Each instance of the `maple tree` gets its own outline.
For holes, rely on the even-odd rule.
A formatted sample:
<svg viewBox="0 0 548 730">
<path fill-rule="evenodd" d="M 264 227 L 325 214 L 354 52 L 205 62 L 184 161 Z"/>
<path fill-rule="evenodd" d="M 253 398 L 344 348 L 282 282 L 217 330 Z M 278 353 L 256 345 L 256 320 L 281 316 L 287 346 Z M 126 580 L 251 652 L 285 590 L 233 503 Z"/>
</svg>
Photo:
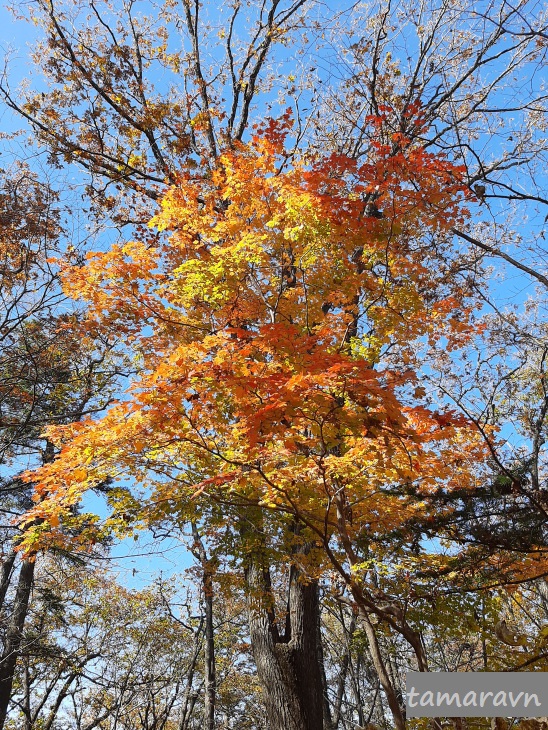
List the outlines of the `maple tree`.
<svg viewBox="0 0 548 730">
<path fill-rule="evenodd" d="M 450 277 L 451 228 L 465 215 L 461 202 L 466 193 L 459 168 L 397 134 L 389 144 L 376 143 L 367 162 L 359 163 L 343 155 L 289 160 L 283 144 L 291 124 L 287 116 L 258 130 L 253 143 L 222 152 L 211 176 L 184 175 L 165 197 L 153 224 L 171 232 L 167 242 L 156 247 L 137 240 L 88 257 L 85 268 L 65 266 L 62 278 L 67 292 L 87 300 L 90 328 L 115 328 L 142 360 L 142 373 L 122 400 L 101 419 L 48 430 L 48 437 L 63 447 L 59 459 L 29 476 L 36 482 L 36 505 L 25 519 L 51 525 L 47 539 L 70 540 L 62 526 L 84 491 L 105 480 L 130 473 L 151 491 L 146 500 L 133 499 L 132 516 L 151 522 L 174 510 L 185 520 L 196 519 L 237 530 L 250 593 L 250 615 L 260 587 L 265 549 L 294 564 L 296 584 L 316 579 L 326 569 L 337 571 L 367 621 L 371 611 L 398 628 L 415 649 L 420 668 L 427 668 L 418 638 L 404 618 L 382 608 L 368 579 L 382 536 L 423 511 L 424 495 L 475 486 L 485 447 L 475 427 L 455 413 L 429 410 L 413 368 L 420 357 L 416 343 L 444 337 L 448 348 L 458 348 L 472 336 L 474 304 L 467 291 Z M 374 660 L 398 726 L 402 715 L 368 622 Z M 41 531 L 29 529 L 24 543 L 28 551 L 41 548 Z M 272 724 L 282 720 L 273 702 L 269 709 Z M 369 119 L 372 126 L 382 127 L 383 117 Z M 111 525 L 121 519 L 116 508 Z"/>
</svg>

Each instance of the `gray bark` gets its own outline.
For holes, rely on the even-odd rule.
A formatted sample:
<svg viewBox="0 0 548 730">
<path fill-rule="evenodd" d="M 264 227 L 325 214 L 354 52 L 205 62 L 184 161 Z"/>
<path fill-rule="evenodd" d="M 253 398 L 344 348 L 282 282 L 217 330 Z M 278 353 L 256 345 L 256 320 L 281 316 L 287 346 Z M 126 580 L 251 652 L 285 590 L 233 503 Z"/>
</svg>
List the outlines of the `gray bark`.
<svg viewBox="0 0 548 730">
<path fill-rule="evenodd" d="M 0 659 L 0 730 L 3 730 L 12 693 L 14 673 L 17 659 L 21 651 L 23 629 L 28 610 L 29 602 L 33 584 L 35 565 L 34 561 L 26 559 L 21 563 L 13 610 L 7 630 L 4 650 Z"/>
<path fill-rule="evenodd" d="M 11 579 L 16 556 L 15 550 L 11 550 L 2 563 L 0 574 L 0 611 L 3 607 L 6 595 Z"/>
<path fill-rule="evenodd" d="M 202 586 L 204 598 L 205 616 L 205 638 L 204 653 L 205 673 L 204 718 L 204 730 L 215 730 L 216 684 L 215 649 L 213 614 L 213 571 L 202 540 L 196 524 L 192 522 L 192 528 L 194 543 L 193 552 L 200 562 L 202 570 Z"/>
<path fill-rule="evenodd" d="M 248 607 L 251 642 L 259 679 L 264 689 L 269 730 L 322 730 L 324 723 L 324 688 L 318 643 L 320 635 L 318 630 L 320 613 L 318 582 L 304 582 L 298 569 L 294 566 L 290 569 L 288 607 L 285 632 L 281 635 L 275 620 L 272 590 L 269 569 L 256 551 L 249 559 L 245 572 L 248 597 Z"/>
</svg>

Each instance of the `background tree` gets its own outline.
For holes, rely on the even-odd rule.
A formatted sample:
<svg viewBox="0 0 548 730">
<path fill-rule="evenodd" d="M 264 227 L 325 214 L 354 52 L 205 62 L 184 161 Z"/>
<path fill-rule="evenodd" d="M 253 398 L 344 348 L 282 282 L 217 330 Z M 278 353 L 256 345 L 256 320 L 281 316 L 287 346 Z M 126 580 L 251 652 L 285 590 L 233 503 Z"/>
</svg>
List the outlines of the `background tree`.
<svg viewBox="0 0 548 730">
<path fill-rule="evenodd" d="M 112 338 L 94 338 L 78 328 L 78 317 L 63 306 L 64 296 L 58 284 L 58 275 L 50 260 L 53 253 L 61 251 L 63 235 L 62 215 L 57 197 L 48 185 L 39 181 L 23 164 L 4 173 L 0 195 L 1 256 L 0 285 L 0 462 L 2 469 L 0 476 L 1 508 L 5 521 L 2 527 L 3 562 L 0 589 L 0 603 L 2 610 L 3 647 L 0 659 L 0 726 L 4 723 L 11 694 L 15 663 L 22 649 L 22 636 L 34 580 L 35 562 L 31 555 L 19 561 L 15 553 L 21 532 L 13 525 L 13 519 L 32 505 L 32 490 L 19 477 L 26 466 L 51 462 L 55 452 L 53 444 L 41 435 L 46 424 L 71 422 L 107 405 L 118 371 L 112 359 Z M 16 588 L 9 590 L 18 569 Z"/>
<path fill-rule="evenodd" d="M 194 613 L 195 606 L 188 595 L 178 595 L 173 584 L 162 583 L 143 590 L 129 590 L 120 586 L 111 570 L 56 556 L 49 556 L 38 564 L 35 583 L 35 595 L 25 629 L 25 652 L 17 668 L 7 728 L 31 730 L 73 727 L 81 730 L 143 727 L 149 730 L 196 729 L 204 726 L 204 618 Z M 249 682 L 244 698 L 238 697 L 239 687 L 246 677 L 241 658 L 237 657 L 239 629 L 231 610 L 216 619 L 218 632 L 220 675 L 219 687 L 225 708 L 230 711 L 231 721 L 227 727 L 262 727 L 247 717 L 252 686 Z"/>
</svg>

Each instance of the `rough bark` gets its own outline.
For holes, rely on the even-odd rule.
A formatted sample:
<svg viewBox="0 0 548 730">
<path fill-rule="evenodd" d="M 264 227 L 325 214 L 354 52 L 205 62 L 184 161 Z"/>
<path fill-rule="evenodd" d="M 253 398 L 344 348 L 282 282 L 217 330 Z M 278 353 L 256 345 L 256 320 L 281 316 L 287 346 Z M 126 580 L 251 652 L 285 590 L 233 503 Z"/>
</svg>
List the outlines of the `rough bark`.
<svg viewBox="0 0 548 730">
<path fill-rule="evenodd" d="M 324 704 L 322 700 L 324 690 L 318 643 L 320 635 L 318 629 L 320 613 L 318 582 L 304 582 L 298 568 L 294 566 L 290 569 L 288 601 L 285 632 L 282 636 L 275 619 L 272 588 L 269 569 L 260 553 L 256 551 L 249 558 L 245 572 L 248 597 L 249 621 L 251 642 L 259 679 L 264 689 L 266 710 L 269 730 L 322 730 L 324 722 Z"/>
<path fill-rule="evenodd" d="M 23 629 L 28 610 L 29 602 L 33 584 L 35 566 L 35 562 L 30 560 L 23 560 L 21 564 L 12 615 L 8 626 L 4 648 L 0 662 L 0 730 L 3 729 L 6 719 L 8 707 L 12 692 L 14 673 L 17 659 L 21 651 Z"/>
</svg>

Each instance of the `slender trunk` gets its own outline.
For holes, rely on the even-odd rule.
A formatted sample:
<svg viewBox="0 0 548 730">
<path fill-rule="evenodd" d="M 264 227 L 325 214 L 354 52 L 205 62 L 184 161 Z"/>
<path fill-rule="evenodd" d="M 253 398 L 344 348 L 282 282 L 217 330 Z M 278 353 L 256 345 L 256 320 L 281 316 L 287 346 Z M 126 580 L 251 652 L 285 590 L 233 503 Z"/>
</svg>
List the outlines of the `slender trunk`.
<svg viewBox="0 0 548 730">
<path fill-rule="evenodd" d="M 252 647 L 259 679 L 264 689 L 266 710 L 269 730 L 322 730 L 324 721 L 324 705 L 322 699 L 324 691 L 318 646 L 319 634 L 318 628 L 320 613 L 318 583 L 313 581 L 305 583 L 298 569 L 293 566 L 290 571 L 288 607 L 285 633 L 281 637 L 275 618 L 269 569 L 260 553 L 256 550 L 249 558 L 245 572 L 248 600 L 249 623 Z"/>
<path fill-rule="evenodd" d="M 199 636 L 202 627 L 201 626 L 195 636 L 195 647 L 191 663 L 186 675 L 186 687 L 184 695 L 184 702 L 182 708 L 180 721 L 177 730 L 188 730 L 190 722 L 197 699 L 197 694 L 193 689 L 193 682 L 200 651 Z"/>
<path fill-rule="evenodd" d="M 0 611 L 3 607 L 7 591 L 9 587 L 12 573 L 16 556 L 16 552 L 12 550 L 2 563 L 0 574 Z"/>
<path fill-rule="evenodd" d="M 15 665 L 21 649 L 23 629 L 28 610 L 30 596 L 33 584 L 35 562 L 30 560 L 23 560 L 20 569 L 13 611 L 7 631 L 4 649 L 0 662 L 0 730 L 3 730 L 6 719 L 8 706 L 11 698 Z"/>
<path fill-rule="evenodd" d="M 29 666 L 29 658 L 28 656 L 24 658 L 23 681 L 23 687 L 24 695 L 22 705 L 22 709 L 25 719 L 25 730 L 32 730 L 31 701 L 31 686 Z M 49 730 L 47 727 L 45 730 Z"/>
<path fill-rule="evenodd" d="M 205 570 L 203 577 L 205 609 L 205 646 L 204 650 L 205 668 L 205 719 L 204 726 L 205 730 L 215 730 L 216 685 L 215 649 L 214 638 L 213 611 L 213 596 L 212 575 Z"/>
<path fill-rule="evenodd" d="M 344 617 L 342 614 L 341 619 L 345 633 L 347 637 L 347 646 L 340 666 L 334 708 L 332 724 L 335 729 L 339 727 L 342 711 L 342 706 L 347 675 L 351 659 L 351 641 L 356 629 L 356 618 L 353 613 L 348 630 L 344 625 Z"/>
<path fill-rule="evenodd" d="M 323 730 L 334 730 L 333 720 L 328 696 L 323 647 L 323 643 L 321 631 L 321 609 L 320 607 L 317 625 L 317 640 L 318 662 L 322 685 L 323 707 Z"/>
<path fill-rule="evenodd" d="M 22 559 L 12 612 L 8 623 L 2 656 L 0 658 L 0 730 L 3 730 L 6 720 L 8 707 L 12 695 L 14 675 L 17 660 L 21 653 L 23 630 L 29 607 L 30 597 L 34 581 L 35 565 L 35 555 L 33 559 Z M 10 582 L 15 554 L 13 550 L 2 567 L 0 578 L 0 596 L 2 605 Z M 55 454 L 55 449 L 52 442 L 47 439 L 42 456 L 42 463 L 47 464 L 53 461 Z"/>
<path fill-rule="evenodd" d="M 364 611 L 360 611 L 363 626 L 368 642 L 368 649 L 376 672 L 382 687 L 385 693 L 389 707 L 392 713 L 396 730 L 405 730 L 406 724 L 403 710 L 399 702 L 398 697 L 390 677 L 378 643 L 375 631 L 368 614 Z"/>
<path fill-rule="evenodd" d="M 199 560 L 202 568 L 202 585 L 204 597 L 205 615 L 205 641 L 204 652 L 205 674 L 204 723 L 204 730 L 215 730 L 216 681 L 215 651 L 213 613 L 213 571 L 196 524 L 192 522 L 192 527 L 194 543 L 193 552 Z"/>
<path fill-rule="evenodd" d="M 358 726 L 361 728 L 365 726 L 365 713 L 364 704 L 360 687 L 360 679 L 364 668 L 363 666 L 363 655 L 360 651 L 357 656 L 355 670 L 353 666 L 352 677 L 352 689 L 354 697 L 355 708 L 358 718 Z"/>
</svg>

